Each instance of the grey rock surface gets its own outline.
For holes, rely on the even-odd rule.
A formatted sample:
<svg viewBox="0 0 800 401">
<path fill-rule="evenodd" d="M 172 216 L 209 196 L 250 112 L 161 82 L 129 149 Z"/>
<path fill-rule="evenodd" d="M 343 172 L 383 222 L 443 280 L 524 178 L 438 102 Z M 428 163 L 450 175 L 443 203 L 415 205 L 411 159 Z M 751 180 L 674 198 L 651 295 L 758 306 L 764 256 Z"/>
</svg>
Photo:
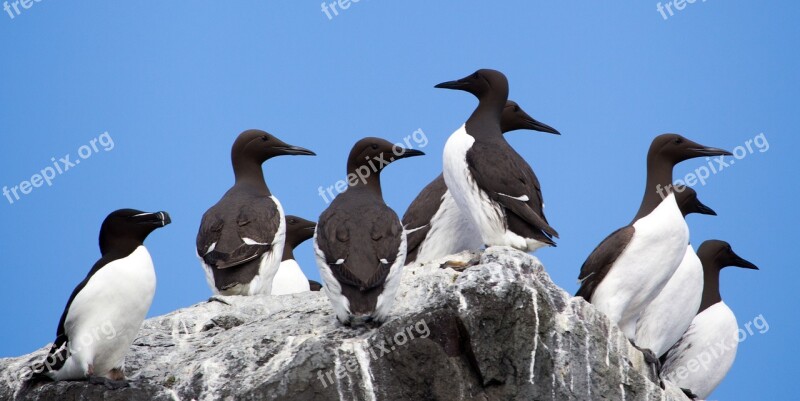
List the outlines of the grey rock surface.
<svg viewBox="0 0 800 401">
<path fill-rule="evenodd" d="M 0 399 L 53 400 L 660 400 L 687 400 L 680 390 L 668 383 L 663 391 L 645 364 L 642 354 L 631 346 L 620 330 L 581 298 L 573 298 L 554 284 L 535 257 L 504 247 L 492 247 L 480 255 L 465 252 L 447 259 L 466 261 L 480 256 L 480 263 L 461 272 L 440 268 L 441 261 L 406 267 L 392 319 L 378 329 L 344 327 L 336 322 L 327 298 L 320 292 L 271 297 L 219 297 L 219 301 L 205 302 L 146 320 L 126 359 L 126 371 L 132 386 L 118 390 L 84 382 L 47 383 L 21 395 L 19 375 L 31 364 L 44 358 L 47 346 L 26 356 L 0 359 Z"/>
</svg>

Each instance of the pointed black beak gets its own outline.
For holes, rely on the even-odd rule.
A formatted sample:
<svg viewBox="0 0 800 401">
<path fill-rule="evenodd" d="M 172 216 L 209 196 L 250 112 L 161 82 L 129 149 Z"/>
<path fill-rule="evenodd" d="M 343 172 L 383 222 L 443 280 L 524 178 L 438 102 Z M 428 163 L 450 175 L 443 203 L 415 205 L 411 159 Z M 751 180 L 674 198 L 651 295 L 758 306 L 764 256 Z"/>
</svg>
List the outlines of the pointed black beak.
<svg viewBox="0 0 800 401">
<path fill-rule="evenodd" d="M 733 253 L 732 258 L 733 256 L 733 260 L 730 262 L 730 266 L 734 266 L 749 269 L 760 270 L 757 266 L 750 262 Z"/>
<path fill-rule="evenodd" d="M 287 145 L 285 146 L 281 146 L 276 148 L 284 155 L 304 155 L 317 156 L 313 151 L 297 146 Z"/>
<path fill-rule="evenodd" d="M 168 213 L 164 211 L 161 211 L 153 213 L 144 213 L 133 216 L 138 223 L 145 224 L 158 225 L 159 227 L 163 227 L 171 223 L 171 219 Z"/>
<path fill-rule="evenodd" d="M 540 122 L 534 119 L 529 117 L 525 123 L 525 129 L 554 134 L 557 135 L 561 135 L 559 131 L 548 125 Z"/>
<path fill-rule="evenodd" d="M 467 87 L 467 83 L 465 79 L 459 79 L 461 80 L 450 81 L 441 83 L 434 86 L 436 88 L 450 89 L 459 90 L 463 90 Z"/>
<path fill-rule="evenodd" d="M 425 155 L 425 153 L 421 151 L 414 149 L 406 149 L 404 148 L 402 153 L 399 155 L 395 156 L 395 160 L 412 157 Z"/>
<path fill-rule="evenodd" d="M 689 148 L 689 152 L 690 151 L 694 157 L 705 156 L 724 156 L 722 155 L 730 156 L 733 154 L 723 149 L 709 147 L 697 144 L 696 146 Z"/>
<path fill-rule="evenodd" d="M 714 210 L 709 207 L 698 200 L 697 200 L 695 205 L 696 213 L 716 216 L 717 214 Z"/>
</svg>

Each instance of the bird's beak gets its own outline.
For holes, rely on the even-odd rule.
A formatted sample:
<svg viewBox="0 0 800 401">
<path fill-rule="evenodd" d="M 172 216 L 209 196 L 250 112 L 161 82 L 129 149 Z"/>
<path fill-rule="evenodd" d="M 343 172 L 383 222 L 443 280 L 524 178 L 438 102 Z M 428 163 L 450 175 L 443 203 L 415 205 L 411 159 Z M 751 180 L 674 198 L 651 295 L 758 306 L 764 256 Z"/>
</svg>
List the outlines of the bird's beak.
<svg viewBox="0 0 800 401">
<path fill-rule="evenodd" d="M 395 155 L 395 160 L 412 157 L 425 155 L 425 153 L 421 151 L 414 149 L 406 149 L 404 148 L 402 153 L 400 155 L 396 156 Z"/>
<path fill-rule="evenodd" d="M 559 131 L 548 125 L 540 122 L 534 119 L 529 117 L 525 119 L 525 124 L 524 128 L 529 130 L 533 130 L 541 132 L 549 133 L 557 135 L 561 135 Z"/>
<path fill-rule="evenodd" d="M 692 157 L 709 156 L 721 156 L 725 155 L 730 156 L 733 154 L 728 151 L 722 149 L 704 146 L 689 140 L 689 149 Z"/>
<path fill-rule="evenodd" d="M 436 88 L 450 89 L 459 90 L 464 90 L 467 86 L 468 83 L 467 78 L 462 78 L 462 79 L 451 81 L 441 83 L 434 86 Z"/>
<path fill-rule="evenodd" d="M 700 214 L 711 215 L 715 216 L 717 215 L 715 211 L 709 207 L 698 200 L 697 199 L 696 206 L 696 212 Z"/>
<path fill-rule="evenodd" d="M 313 151 L 297 146 L 288 145 L 284 146 L 276 147 L 283 155 L 304 155 L 317 156 Z"/>
<path fill-rule="evenodd" d="M 760 270 L 757 266 L 750 262 L 733 253 L 733 261 L 729 265 L 748 269 Z"/>
<path fill-rule="evenodd" d="M 145 224 L 158 225 L 159 227 L 163 227 L 171 223 L 171 219 L 168 213 L 164 211 L 161 211 L 153 213 L 143 213 L 133 216 L 139 224 Z"/>
</svg>

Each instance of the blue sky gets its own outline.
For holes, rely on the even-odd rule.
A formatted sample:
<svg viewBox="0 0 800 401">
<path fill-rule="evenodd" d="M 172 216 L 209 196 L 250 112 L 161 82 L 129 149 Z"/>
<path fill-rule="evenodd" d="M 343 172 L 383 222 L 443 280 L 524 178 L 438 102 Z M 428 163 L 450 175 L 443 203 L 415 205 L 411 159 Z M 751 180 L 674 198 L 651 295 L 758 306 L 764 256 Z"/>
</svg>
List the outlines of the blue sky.
<svg viewBox="0 0 800 401">
<path fill-rule="evenodd" d="M 688 217 L 693 244 L 712 238 L 728 240 L 738 254 L 762 267 L 762 271 L 723 270 L 722 293 L 742 325 L 762 314 L 770 328 L 741 342 L 735 366 L 711 399 L 736 400 L 790 398 L 794 370 L 775 367 L 796 360 L 798 321 L 793 301 L 799 266 L 792 255 L 797 237 L 797 168 L 794 164 L 800 118 L 795 98 L 800 91 L 798 44 L 800 8 L 795 2 L 696 2 L 664 19 L 654 2 L 613 2 L 359 1 L 329 19 L 317 2 L 160 2 L 156 3 L 64 2 L 42 0 L 12 18 L 0 11 L 0 76 L 2 80 L 0 186 L 15 187 L 68 154 L 80 163 L 17 199 L 0 198 L 0 235 L 5 277 L 0 284 L 0 309 L 4 324 L 0 356 L 24 355 L 53 340 L 57 322 L 70 292 L 98 258 L 97 235 L 101 221 L 110 211 L 124 207 L 170 211 L 174 224 L 153 234 L 146 243 L 155 261 L 159 282 L 150 317 L 205 300 L 210 295 L 193 246 L 201 215 L 233 182 L 228 151 L 238 133 L 249 128 L 265 129 L 287 142 L 315 150 L 318 157 L 279 157 L 264 164 L 268 184 L 289 213 L 315 220 L 327 205 L 317 192 L 345 176 L 345 156 L 356 139 L 376 135 L 397 142 L 421 128 L 427 137 L 426 156 L 394 164 L 383 173 L 385 201 L 401 215 L 418 191 L 441 171 L 441 151 L 447 136 L 465 120 L 477 102 L 469 94 L 433 89 L 435 83 L 463 77 L 479 68 L 498 68 L 510 78 L 511 96 L 534 117 L 561 130 L 562 137 L 530 132 L 516 132 L 506 136 L 535 169 L 542 184 L 549 220 L 561 235 L 557 248 L 537 252 L 555 282 L 573 293 L 581 262 L 607 234 L 631 220 L 642 198 L 645 152 L 654 135 L 675 131 L 701 143 L 731 150 L 762 133 L 769 149 L 760 148 L 696 186 L 700 199 L 720 215 Z M 319 278 L 309 241 L 295 253 L 310 278 Z M 708 163 L 701 158 L 678 165 L 675 176 L 681 177 Z"/>
</svg>

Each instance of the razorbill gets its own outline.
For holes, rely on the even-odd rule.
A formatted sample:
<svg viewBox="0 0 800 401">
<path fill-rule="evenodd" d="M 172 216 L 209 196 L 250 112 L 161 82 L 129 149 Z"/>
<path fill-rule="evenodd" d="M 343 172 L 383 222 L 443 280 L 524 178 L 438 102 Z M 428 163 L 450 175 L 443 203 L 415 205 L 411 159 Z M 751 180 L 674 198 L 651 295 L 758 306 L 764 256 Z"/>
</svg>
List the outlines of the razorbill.
<svg viewBox="0 0 800 401">
<path fill-rule="evenodd" d="M 543 212 L 543 202 L 539 182 L 528 163 L 503 138 L 501 126 L 501 116 L 508 97 L 508 82 L 503 74 L 494 70 L 482 69 L 463 79 L 437 84 L 436 88 L 463 90 L 475 95 L 479 100 L 477 108 L 463 125 L 450 136 L 445 145 L 443 156 L 443 174 L 446 185 L 459 208 L 470 220 L 481 235 L 482 243 L 488 246 L 510 246 L 523 251 L 533 251 L 544 245 L 556 246 L 551 237 L 558 237 L 557 232 L 548 224 Z"/>
<path fill-rule="evenodd" d="M 649 349 L 655 358 L 659 358 L 673 345 L 678 341 L 691 322 L 700 304 L 703 286 L 703 271 L 701 263 L 690 243 L 686 248 L 680 265 L 656 298 L 645 308 L 637 322 L 636 331 L 636 345 L 644 349 Z M 717 215 L 713 210 L 699 201 L 696 193 L 692 188 L 683 186 L 676 186 L 676 200 L 683 216 L 693 213 L 712 215 Z"/>
<path fill-rule="evenodd" d="M 310 291 L 310 283 L 300 267 L 294 257 L 293 250 L 303 242 L 313 237 L 316 223 L 296 216 L 286 216 L 286 238 L 282 258 L 277 272 L 273 280 L 271 295 L 283 295 Z"/>
<path fill-rule="evenodd" d="M 698 312 L 681 338 L 664 356 L 661 377 L 678 385 L 691 398 L 705 399 L 721 382 L 733 364 L 738 346 L 738 325 L 732 310 L 722 301 L 719 289 L 719 275 L 722 268 L 732 266 L 759 270 L 754 264 L 738 256 L 727 242 L 716 240 L 709 240 L 702 243 L 698 249 L 697 254 L 702 263 L 704 280 L 702 299 Z M 707 359 L 711 360 L 700 364 Z M 687 371 L 692 373 L 682 374 Z"/>
<path fill-rule="evenodd" d="M 408 237 L 408 252 L 406 265 L 416 261 L 422 263 L 466 250 L 480 249 L 483 244 L 480 234 L 469 220 L 459 209 L 448 190 L 442 174 L 427 185 L 411 204 L 402 219 Z M 509 100 L 504 107 L 501 118 L 501 129 L 503 133 L 521 129 L 532 130 L 560 135 L 557 130 L 532 118 L 513 101 Z"/>
<path fill-rule="evenodd" d="M 123 369 L 124 358 L 134 340 L 151 304 L 155 291 L 156 277 L 151 257 L 143 242 L 151 232 L 170 223 L 170 216 L 165 212 L 148 213 L 132 209 L 120 209 L 109 214 L 102 223 L 99 236 L 101 258 L 94 264 L 84 280 L 80 282 L 70 295 L 57 327 L 56 338 L 44 361 L 33 366 L 31 375 L 24 387 L 28 388 L 42 381 L 81 380 L 88 379 L 93 382 L 117 387 L 126 385 Z"/>
<path fill-rule="evenodd" d="M 678 267 L 685 253 L 689 238 L 688 228 L 676 201 L 672 185 L 672 169 L 678 163 L 695 157 L 722 155 L 731 155 L 726 151 L 700 145 L 677 134 L 662 134 L 653 139 L 647 155 L 647 180 L 643 197 L 639 210 L 630 224 L 612 233 L 599 244 L 584 262 L 579 277 L 581 286 L 576 295 L 586 299 L 607 315 L 612 322 L 618 324 L 629 340 L 635 344 L 636 321 L 646 306 L 657 296 Z"/>
<path fill-rule="evenodd" d="M 406 149 L 379 138 L 364 138 L 353 146 L 347 161 L 347 174 L 348 188 L 333 200 L 329 206 L 320 216 L 314 236 L 316 258 L 324 284 L 323 290 L 331 301 L 338 320 L 345 325 L 365 323 L 374 320 L 377 324 L 386 321 L 400 283 L 402 269 L 406 256 L 406 236 L 401 221 L 393 210 L 386 205 L 382 196 L 380 173 L 384 167 L 395 160 L 425 154 L 418 150 Z"/>
<path fill-rule="evenodd" d="M 283 251 L 286 230 L 283 209 L 277 198 L 272 195 L 265 181 L 261 164 L 272 157 L 283 155 L 315 155 L 312 151 L 285 143 L 269 133 L 259 130 L 247 130 L 240 134 L 232 146 L 231 157 L 236 182 L 216 204 L 206 211 L 202 219 L 196 240 L 196 250 L 206 273 L 206 279 L 214 294 L 237 295 L 269 294 L 272 288 L 272 281 L 278 269 Z"/>
</svg>

